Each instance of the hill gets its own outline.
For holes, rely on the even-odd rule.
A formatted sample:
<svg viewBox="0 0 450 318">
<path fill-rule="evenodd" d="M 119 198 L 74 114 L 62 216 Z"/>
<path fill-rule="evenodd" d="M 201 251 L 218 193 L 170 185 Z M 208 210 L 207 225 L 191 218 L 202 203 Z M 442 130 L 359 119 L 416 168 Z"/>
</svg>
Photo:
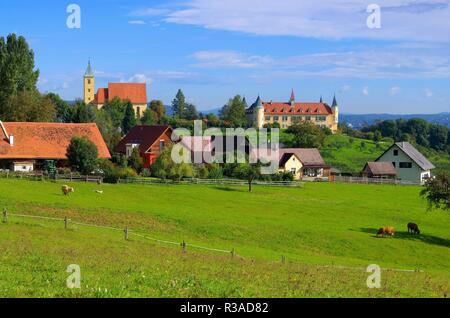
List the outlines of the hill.
<svg viewBox="0 0 450 318">
<path fill-rule="evenodd" d="M 352 173 L 359 173 L 363 168 L 366 162 L 374 161 L 386 150 L 393 144 L 393 140 L 388 138 L 384 139 L 378 143 L 370 140 L 356 138 L 341 134 L 334 135 L 331 135 L 326 138 L 323 146 L 320 151 L 326 163 L 329 164 L 343 172 Z M 421 152 L 436 166 L 435 172 L 446 170 L 446 171 L 450 171 L 450 155 L 448 154 L 438 152 L 428 149 L 422 147 L 418 147 Z"/>
<path fill-rule="evenodd" d="M 388 120 L 404 119 L 406 120 L 415 118 L 419 118 L 436 124 L 440 124 L 446 126 L 450 128 L 450 113 L 446 113 L 432 114 L 410 114 L 406 115 L 386 114 L 344 114 L 346 113 L 340 115 L 340 122 L 342 123 L 351 124 L 354 129 L 360 129 L 365 126 L 374 124 L 379 121 Z"/>
<path fill-rule="evenodd" d="M 59 183 L 0 179 L 0 201 L 9 212 L 72 219 L 69 230 L 64 230 L 64 222 L 10 217 L 8 224 L 0 224 L 0 276 L 0 288 L 3 296 L 36 297 L 310 297 L 409 297 L 446 296 L 450 289 L 450 239 L 449 235 L 450 217 L 443 212 L 425 213 L 425 202 L 418 198 L 420 187 L 309 183 L 303 188 L 282 188 L 256 187 L 252 194 L 243 187 L 199 186 L 195 185 L 164 186 L 73 184 L 76 193 L 69 197 L 62 196 Z M 187 253 L 182 253 L 179 244 L 155 243 L 134 235 L 126 242 L 121 231 L 75 225 L 73 221 L 122 228 L 128 225 L 132 233 L 142 233 L 156 238 L 225 250 L 225 253 L 197 249 L 188 245 Z M 423 272 L 384 271 L 382 275 L 382 289 L 370 291 L 365 285 L 368 274 L 364 270 L 370 264 L 378 264 L 384 268 L 413 270 L 420 268 Z M 66 268 L 70 264 L 79 264 L 82 270 L 82 289 L 74 291 L 65 288 Z M 375 237 L 377 227 L 393 225 L 399 230 L 396 237 L 383 239 Z M 406 233 L 406 224 L 412 220 L 421 226 L 422 235 L 413 237 Z M 234 247 L 238 256 L 232 259 L 229 253 Z M 286 256 L 287 264 L 280 264 L 281 255 Z M 95 193 L 96 189 L 104 190 L 103 196 Z"/>
</svg>

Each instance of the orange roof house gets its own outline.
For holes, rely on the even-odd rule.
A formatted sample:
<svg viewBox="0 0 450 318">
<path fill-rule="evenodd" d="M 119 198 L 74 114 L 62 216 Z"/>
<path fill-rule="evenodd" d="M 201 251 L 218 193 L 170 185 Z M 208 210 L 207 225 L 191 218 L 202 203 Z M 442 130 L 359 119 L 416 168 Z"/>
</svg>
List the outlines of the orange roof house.
<svg viewBox="0 0 450 318">
<path fill-rule="evenodd" d="M 147 104 L 147 92 L 145 83 L 109 83 L 107 88 L 100 88 L 95 96 L 94 103 L 98 105 L 102 105 L 115 98 L 118 98 L 122 100 L 129 100 L 133 104 Z"/>
<path fill-rule="evenodd" d="M 47 123 L 13 122 L 0 122 L 0 160 L 9 160 L 15 162 L 34 162 L 38 160 L 67 160 L 66 151 L 69 144 L 73 137 L 86 137 L 94 143 L 98 147 L 99 158 L 107 159 L 111 158 L 109 151 L 95 123 L 83 124 Z"/>
</svg>

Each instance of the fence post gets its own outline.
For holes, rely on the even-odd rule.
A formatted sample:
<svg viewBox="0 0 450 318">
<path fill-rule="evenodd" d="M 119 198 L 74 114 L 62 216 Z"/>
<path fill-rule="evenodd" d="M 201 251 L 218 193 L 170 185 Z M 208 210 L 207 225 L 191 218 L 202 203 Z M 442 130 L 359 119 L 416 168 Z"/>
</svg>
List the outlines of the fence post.
<svg viewBox="0 0 450 318">
<path fill-rule="evenodd" d="M 184 240 L 181 244 L 181 246 L 184 254 L 186 251 L 186 243 Z"/>
<path fill-rule="evenodd" d="M 8 213 L 6 209 L 7 208 L 4 208 L 3 213 L 3 223 L 7 224 L 8 222 Z"/>
<path fill-rule="evenodd" d="M 235 256 L 235 251 L 234 247 L 231 251 L 231 258 L 234 258 Z"/>
<path fill-rule="evenodd" d="M 64 222 L 65 226 L 65 230 L 69 229 L 68 228 L 69 223 L 69 219 L 66 217 L 65 216 Z"/>
<path fill-rule="evenodd" d="M 125 236 L 125 240 L 128 240 L 129 236 L 129 230 L 127 226 L 124 230 Z"/>
<path fill-rule="evenodd" d="M 285 264 L 286 263 L 286 259 L 284 255 L 283 254 L 281 258 L 282 264 Z"/>
</svg>

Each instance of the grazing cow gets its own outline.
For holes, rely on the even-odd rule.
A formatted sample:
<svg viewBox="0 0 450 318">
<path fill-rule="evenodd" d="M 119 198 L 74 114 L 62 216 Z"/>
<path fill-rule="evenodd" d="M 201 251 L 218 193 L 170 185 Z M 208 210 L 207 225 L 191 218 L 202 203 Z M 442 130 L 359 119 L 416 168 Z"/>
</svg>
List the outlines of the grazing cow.
<svg viewBox="0 0 450 318">
<path fill-rule="evenodd" d="M 377 233 L 377 237 L 378 237 L 381 235 L 383 238 L 385 235 L 394 236 L 396 231 L 394 227 L 382 227 L 384 228 L 380 228 Z"/>
<path fill-rule="evenodd" d="M 75 192 L 74 191 L 74 188 L 70 187 L 66 185 L 63 185 L 61 189 L 64 195 L 67 196 L 71 193 Z"/>
<path fill-rule="evenodd" d="M 408 226 L 408 233 L 416 234 L 418 235 L 420 234 L 420 230 L 417 224 L 413 223 L 408 223 L 407 228 Z"/>
</svg>

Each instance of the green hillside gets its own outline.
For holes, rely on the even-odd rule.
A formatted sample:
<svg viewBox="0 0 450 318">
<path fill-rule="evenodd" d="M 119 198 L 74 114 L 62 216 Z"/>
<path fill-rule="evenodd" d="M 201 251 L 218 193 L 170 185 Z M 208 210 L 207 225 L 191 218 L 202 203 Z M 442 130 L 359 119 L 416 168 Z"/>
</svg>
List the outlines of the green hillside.
<svg viewBox="0 0 450 318">
<path fill-rule="evenodd" d="M 450 216 L 441 211 L 426 213 L 426 203 L 417 196 L 421 188 L 410 187 L 316 183 L 307 183 L 304 188 L 287 188 L 255 187 L 254 193 L 248 193 L 245 187 L 189 186 L 154 185 L 150 186 L 120 185 L 73 184 L 76 193 L 69 197 L 62 196 L 59 183 L 0 179 L 0 205 L 8 208 L 8 212 L 61 218 L 68 217 L 74 221 L 121 228 L 128 226 L 133 233 L 141 233 L 160 239 L 188 243 L 187 252 L 183 254 L 179 245 L 156 243 L 133 235 L 125 242 L 123 232 L 72 225 L 65 231 L 63 222 L 11 217 L 8 224 L 0 224 L 0 289 L 3 296 L 130 297 L 298 297 L 304 296 L 333 297 L 340 296 L 373 297 L 432 296 L 443 297 L 450 292 Z M 383 272 L 381 290 L 369 290 L 365 285 L 368 274 L 363 270 L 370 264 L 377 264 L 384 268 L 423 270 L 423 272 Z M 72 291 L 65 288 L 66 266 L 77 263 L 82 269 L 82 290 Z M 375 238 L 377 228 L 388 225 L 395 226 L 399 231 L 394 238 Z M 412 237 L 406 233 L 406 224 L 412 221 L 418 223 L 423 231 L 421 236 Z M 191 244 L 230 251 L 234 248 L 238 256 L 232 259 L 229 254 L 192 248 Z M 280 261 L 283 254 L 288 262 L 283 265 Z M 104 190 L 102 195 L 93 190 Z"/>
</svg>

